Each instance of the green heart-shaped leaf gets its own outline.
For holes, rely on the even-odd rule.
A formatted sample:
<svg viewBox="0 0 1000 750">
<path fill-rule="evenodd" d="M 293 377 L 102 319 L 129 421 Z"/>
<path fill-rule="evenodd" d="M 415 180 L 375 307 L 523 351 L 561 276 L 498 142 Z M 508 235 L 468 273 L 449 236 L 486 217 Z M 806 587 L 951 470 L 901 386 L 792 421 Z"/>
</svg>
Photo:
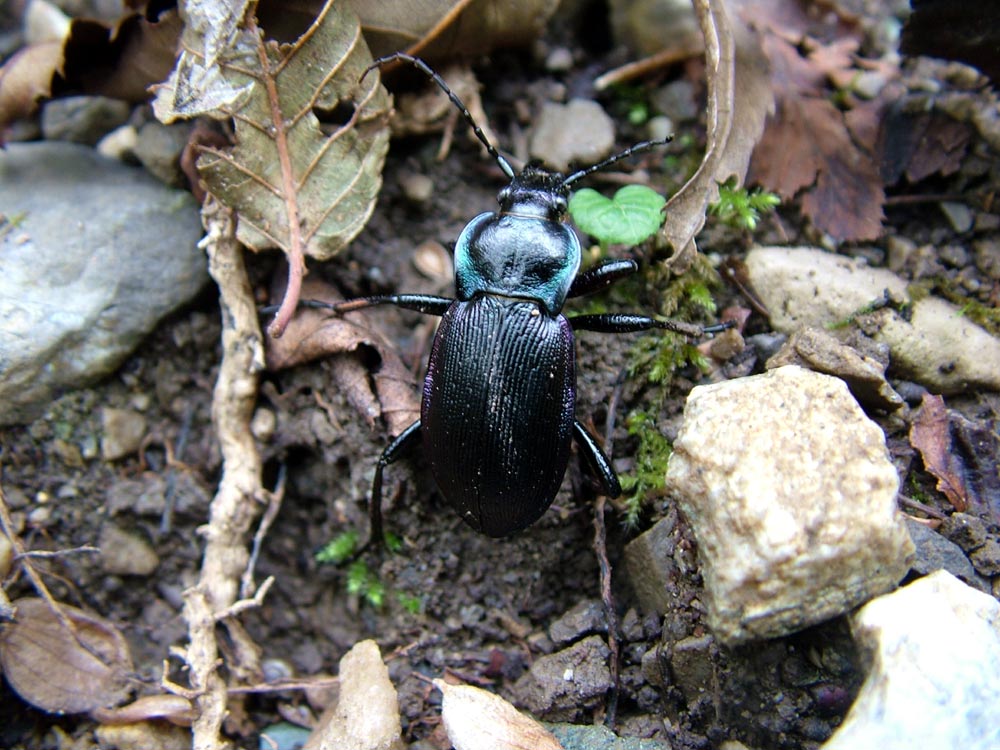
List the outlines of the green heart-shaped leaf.
<svg viewBox="0 0 1000 750">
<path fill-rule="evenodd" d="M 664 221 L 661 211 L 666 202 L 665 198 L 651 188 L 641 185 L 628 185 L 618 190 L 612 200 L 591 189 L 585 188 L 573 193 L 569 203 L 569 212 L 579 229 L 595 238 L 603 245 L 610 244 L 637 245 L 653 235 Z"/>
</svg>

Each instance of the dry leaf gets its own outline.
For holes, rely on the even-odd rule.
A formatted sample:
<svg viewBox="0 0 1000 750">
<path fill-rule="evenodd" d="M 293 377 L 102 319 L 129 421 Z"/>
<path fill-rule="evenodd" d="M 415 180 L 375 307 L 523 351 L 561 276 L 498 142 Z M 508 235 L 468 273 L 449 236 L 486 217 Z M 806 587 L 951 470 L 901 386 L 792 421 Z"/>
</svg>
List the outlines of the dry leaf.
<svg viewBox="0 0 1000 750">
<path fill-rule="evenodd" d="M 864 66 L 880 68 L 888 79 L 893 72 L 892 66 L 880 62 L 865 63 L 856 59 L 861 33 L 852 25 L 833 23 L 822 30 L 829 38 L 824 42 L 810 34 L 814 21 L 798 2 L 787 0 L 780 2 L 744 0 L 742 14 L 760 34 L 762 47 L 769 62 L 777 106 L 752 157 L 749 178 L 788 200 L 800 196 L 802 210 L 815 226 L 838 240 L 875 239 L 881 232 L 885 195 L 875 156 L 877 131 L 885 104 L 881 99 L 862 103 L 850 94 L 850 86 Z M 839 91 L 846 112 L 832 104 L 833 87 Z"/>
<path fill-rule="evenodd" d="M 24 598 L 14 602 L 17 612 L 16 619 L 0 631 L 0 664 L 10 685 L 27 702 L 43 710 L 54 713 L 81 713 L 119 704 L 125 699 L 129 691 L 128 675 L 132 670 L 132 661 L 125 638 L 110 622 L 71 606 L 62 605 L 61 609 L 74 627 L 79 641 L 67 629 L 45 601 L 39 598 Z"/>
<path fill-rule="evenodd" d="M 287 368 L 332 355 L 355 353 L 364 346 L 376 352 L 381 361 L 374 369 L 355 357 L 339 357 L 334 360 L 333 373 L 338 389 L 344 392 L 361 414 L 366 415 L 371 425 L 380 414 L 385 420 L 390 434 L 398 434 L 419 416 L 419 399 L 413 376 L 403 363 L 396 351 L 375 328 L 370 317 L 363 314 L 340 316 L 313 309 L 301 309 L 291 321 L 282 337 L 267 341 L 266 361 L 269 369 L 275 370 Z M 334 290 L 326 284 L 310 279 L 305 283 L 303 291 L 307 299 L 334 301 Z"/>
<path fill-rule="evenodd" d="M 915 415 L 910 432 L 910 444 L 921 453 L 926 470 L 937 479 L 937 489 L 943 493 L 956 510 L 987 514 L 1000 523 L 1000 476 L 997 471 L 1000 442 L 995 423 L 976 424 L 945 408 L 943 399 L 938 395 L 924 394 L 920 409 Z"/>
<path fill-rule="evenodd" d="M 666 220 L 659 236 L 675 250 L 668 263 L 676 272 L 684 272 L 696 254 L 695 236 L 703 227 L 708 204 L 718 199 L 718 185 L 733 176 L 741 186 L 754 147 L 762 132 L 765 119 L 773 104 L 767 67 L 756 40 L 739 22 L 728 15 L 724 0 L 695 0 L 695 8 L 705 41 L 706 75 L 708 88 L 707 139 L 705 156 L 697 172 L 668 202 L 665 208 Z"/>
<path fill-rule="evenodd" d="M 157 719 L 162 719 L 179 726 L 190 726 L 196 715 L 195 710 L 190 700 L 176 694 L 159 694 L 141 697 L 129 704 L 118 708 L 99 708 L 91 711 L 91 718 L 104 725 L 121 724 L 129 724 Z"/>
<path fill-rule="evenodd" d="M 562 750 L 562 746 L 555 737 L 536 721 L 520 712 L 511 704 L 499 696 L 482 689 L 465 685 L 453 685 L 436 678 L 432 683 L 443 693 L 442 718 L 449 738 L 456 750 Z"/>
<path fill-rule="evenodd" d="M 44 42 L 24 48 L 10 58 L 0 70 L 0 127 L 32 114 L 41 100 L 72 94 L 94 94 L 136 102 L 149 98 L 149 86 L 162 81 L 172 67 L 181 26 L 176 10 L 167 10 L 153 20 L 135 13 L 124 16 L 113 27 L 88 19 L 72 20 L 65 40 Z"/>
<path fill-rule="evenodd" d="M 402 50 L 431 59 L 450 58 L 484 54 L 495 48 L 514 45 L 522 45 L 539 35 L 558 5 L 558 0 L 399 0 L 395 2 L 372 2 L 368 0 L 351 0 L 361 20 L 366 39 L 376 57 Z"/>
</svg>

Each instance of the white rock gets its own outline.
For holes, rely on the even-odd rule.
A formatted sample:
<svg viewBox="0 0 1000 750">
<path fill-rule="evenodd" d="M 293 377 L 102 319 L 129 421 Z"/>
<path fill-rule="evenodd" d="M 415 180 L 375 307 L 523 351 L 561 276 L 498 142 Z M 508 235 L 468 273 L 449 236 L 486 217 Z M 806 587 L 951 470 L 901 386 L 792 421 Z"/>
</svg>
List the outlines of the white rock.
<svg viewBox="0 0 1000 750">
<path fill-rule="evenodd" d="M 888 457 L 881 428 L 868 420 L 841 380 L 790 365 L 754 377 L 694 388 L 687 401 L 682 427 L 669 462 L 667 480 L 697 537 L 710 625 L 718 639 L 728 644 L 789 633 L 848 611 L 871 598 L 892 590 L 907 571 L 914 548 L 896 509 L 897 474 Z"/>
<path fill-rule="evenodd" d="M 906 280 L 888 271 L 873 268 L 852 259 L 813 248 L 764 247 L 755 249 L 748 255 L 746 263 L 752 285 L 770 312 L 772 325 L 781 332 L 789 333 L 806 326 L 821 327 L 846 319 L 888 291 L 894 300 L 909 300 Z M 891 368 L 903 376 L 945 393 L 954 393 L 981 386 L 1000 391 L 1000 340 L 962 316 L 959 309 L 940 299 L 929 297 L 913 302 L 912 319 L 908 321 L 888 307 L 866 315 L 866 332 L 874 328 L 873 338 L 888 344 L 891 354 Z"/>
<path fill-rule="evenodd" d="M 872 661 L 869 674 L 847 718 L 821 750 L 858 750 L 865 747 L 881 750 L 994 750 L 1000 746 L 1000 603 L 989 595 L 978 592 L 945 571 L 939 571 L 867 604 L 852 619 L 852 629 L 859 644 Z"/>
</svg>

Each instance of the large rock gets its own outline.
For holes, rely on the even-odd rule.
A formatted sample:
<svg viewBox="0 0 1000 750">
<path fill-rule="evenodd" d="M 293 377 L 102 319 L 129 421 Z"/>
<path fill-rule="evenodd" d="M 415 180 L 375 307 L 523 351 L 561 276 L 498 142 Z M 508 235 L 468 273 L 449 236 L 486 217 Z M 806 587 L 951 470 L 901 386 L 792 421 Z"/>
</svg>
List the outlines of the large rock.
<svg viewBox="0 0 1000 750">
<path fill-rule="evenodd" d="M 791 333 L 804 327 L 823 328 L 856 315 L 888 291 L 893 300 L 912 302 L 912 313 L 908 319 L 888 306 L 863 316 L 865 331 L 890 347 L 891 368 L 899 374 L 945 393 L 954 393 L 981 386 L 1000 391 L 1000 340 L 962 316 L 958 308 L 938 298 L 909 299 L 906 281 L 890 271 L 870 267 L 859 261 L 813 248 L 762 247 L 754 249 L 747 257 L 746 264 L 752 285 L 770 312 L 772 325 L 781 332 Z"/>
<path fill-rule="evenodd" d="M 162 317 L 190 300 L 208 279 L 204 257 L 196 245 L 202 233 L 196 201 L 187 193 L 167 188 L 141 170 L 105 159 L 88 148 L 71 143 L 11 143 L 0 156 L 0 206 L 12 226 L 0 234 L 0 256 L 4 267 L 0 279 L 0 425 L 30 421 L 41 414 L 49 401 L 65 390 L 89 384 L 113 372 Z"/>
<path fill-rule="evenodd" d="M 914 548 L 896 508 L 897 474 L 889 459 L 880 427 L 868 420 L 841 380 L 790 365 L 753 377 L 695 388 L 687 400 L 682 427 L 668 465 L 667 482 L 689 520 L 698 543 L 710 625 L 720 641 L 729 644 L 786 634 L 846 612 L 870 599 L 893 589 L 907 572 Z"/>
<path fill-rule="evenodd" d="M 939 571 L 897 591 L 869 602 L 852 619 L 852 630 L 859 645 L 871 663 L 870 672 L 844 722 L 821 750 L 856 750 L 863 747 L 884 750 L 994 750 L 1000 746 L 1000 604 L 992 597 L 974 590 L 947 572 Z"/>
</svg>

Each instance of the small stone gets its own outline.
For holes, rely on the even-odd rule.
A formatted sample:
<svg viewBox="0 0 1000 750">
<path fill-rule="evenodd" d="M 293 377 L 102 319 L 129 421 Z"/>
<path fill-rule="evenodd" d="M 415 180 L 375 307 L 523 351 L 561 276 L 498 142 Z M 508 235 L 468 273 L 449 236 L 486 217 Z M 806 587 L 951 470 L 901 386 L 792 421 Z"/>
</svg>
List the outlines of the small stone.
<svg viewBox="0 0 1000 750">
<path fill-rule="evenodd" d="M 165 125 L 155 121 L 146 122 L 139 130 L 134 154 L 147 171 L 163 183 L 172 187 L 186 187 L 187 179 L 180 167 L 180 159 L 189 139 L 191 126 L 187 124 L 179 124 Z"/>
<path fill-rule="evenodd" d="M 559 47 L 552 49 L 545 59 L 545 67 L 549 72 L 556 73 L 563 73 L 572 69 L 574 63 L 572 51 L 565 47 Z"/>
<path fill-rule="evenodd" d="M 966 513 L 954 513 L 947 518 L 940 527 L 941 533 L 968 553 L 982 546 L 987 541 L 987 530 L 983 521 L 977 517 Z"/>
<path fill-rule="evenodd" d="M 424 174 L 414 173 L 405 173 L 400 180 L 400 186 L 404 196 L 409 202 L 417 206 L 425 205 L 429 201 L 433 195 L 434 189 L 434 184 L 432 179 Z"/>
<path fill-rule="evenodd" d="M 983 590 L 985 588 L 978 578 L 972 564 L 961 547 L 945 538 L 943 535 L 912 519 L 906 519 L 908 531 L 916 549 L 915 557 L 911 565 L 912 570 L 922 575 L 927 575 L 941 569 L 945 570 L 967 583 Z"/>
<path fill-rule="evenodd" d="M 99 142 L 106 134 L 124 124 L 130 115 L 130 106 L 125 102 L 104 97 L 88 96 L 76 96 L 50 100 L 42 108 L 42 130 L 46 141 L 67 141 L 93 146 Z"/>
<path fill-rule="evenodd" d="M 101 562 L 104 572 L 113 575 L 149 576 L 158 568 L 159 559 L 153 547 L 144 539 L 134 533 L 126 531 L 112 524 L 107 524 L 102 527 L 98 545 L 101 550 Z"/>
<path fill-rule="evenodd" d="M 611 675 L 607 663 L 610 652 L 607 646 L 598 635 L 588 637 L 565 649 L 550 655 L 543 656 L 534 661 L 529 671 L 516 681 L 512 689 L 514 702 L 535 714 L 553 721 L 571 721 L 599 705 L 612 685 Z"/>
<path fill-rule="evenodd" d="M 899 273 L 911 263 L 911 259 L 917 250 L 917 246 L 915 242 L 903 236 L 894 234 L 887 238 L 886 243 L 886 264 L 889 269 L 895 273 Z"/>
<path fill-rule="evenodd" d="M 908 570 L 914 549 L 896 508 L 897 473 L 887 454 L 883 431 L 866 417 L 841 380 L 788 365 L 762 375 L 692 389 L 684 409 L 684 421 L 668 464 L 667 481 L 697 538 L 709 623 L 717 638 L 726 645 L 786 634 L 837 616 L 896 586 Z"/>
<path fill-rule="evenodd" d="M 661 113 L 669 117 L 676 123 L 682 123 L 696 119 L 699 115 L 699 109 L 693 85 L 688 79 L 680 78 L 655 91 L 651 97 L 652 104 Z"/>
<path fill-rule="evenodd" d="M 102 138 L 98 143 L 96 147 L 97 152 L 105 157 L 119 161 L 132 163 L 136 160 L 135 153 L 135 148 L 138 141 L 138 132 L 133 125 L 127 124 L 113 130 Z"/>
<path fill-rule="evenodd" d="M 551 102 L 545 103 L 534 127 L 529 146 L 531 156 L 541 160 L 555 169 L 565 172 L 571 163 L 592 164 L 610 155 L 614 147 L 614 123 L 597 102 L 581 99 L 573 99 L 564 105 Z"/>
<path fill-rule="evenodd" d="M 885 75 L 875 70 L 863 71 L 856 76 L 852 82 L 852 89 L 861 98 L 870 100 L 875 99 L 887 83 Z"/>
<path fill-rule="evenodd" d="M 549 634 L 553 642 L 559 647 L 578 640 L 584 636 L 596 633 L 607 633 L 607 622 L 604 608 L 601 602 L 595 599 L 588 599 L 580 602 L 551 624 L 549 628 Z"/>
<path fill-rule="evenodd" d="M 856 750 L 861 747 L 883 750 L 955 750 L 994 750 L 1000 746 L 1000 603 L 988 595 L 975 591 L 947 572 L 939 571 L 865 605 L 852 619 L 852 631 L 862 653 L 867 654 L 871 669 L 850 712 L 822 750 Z"/>
<path fill-rule="evenodd" d="M 666 139 L 673 135 L 675 128 L 673 120 L 669 117 L 665 115 L 659 115 L 650 118 L 646 125 L 647 139 L 661 141 Z"/>
<path fill-rule="evenodd" d="M 975 218 L 973 230 L 978 233 L 991 233 L 1000 230 L 1000 214 L 993 213 L 977 212 Z"/>
<path fill-rule="evenodd" d="M 659 521 L 650 529 L 628 543 L 625 549 L 625 563 L 631 585 L 643 610 L 665 614 L 675 606 L 679 579 L 681 574 L 674 558 L 677 539 L 676 513 L 671 513 Z"/>
<path fill-rule="evenodd" d="M 713 638 L 708 635 L 685 638 L 673 644 L 669 651 L 669 659 L 672 681 L 681 691 L 686 701 L 690 704 L 703 694 L 711 690 L 715 676 L 715 653 L 717 649 Z"/>
<path fill-rule="evenodd" d="M 973 248 L 976 267 L 983 273 L 993 280 L 1000 280 L 1000 237 L 993 236 L 980 239 L 973 242 Z"/>
<path fill-rule="evenodd" d="M 667 742 L 640 736 L 619 736 L 606 726 L 598 725 L 557 723 L 545 725 L 565 750 L 672 750 L 674 746 Z M 624 727 L 618 730 L 624 733 Z M 505 747 L 514 748 L 513 744 Z"/>
<path fill-rule="evenodd" d="M 992 577 L 1000 575 L 1000 542 L 995 538 L 991 537 L 980 547 L 970 554 L 970 558 L 972 565 L 980 575 L 987 577 Z"/>
<path fill-rule="evenodd" d="M 944 245 L 939 250 L 939 256 L 943 263 L 953 268 L 963 269 L 969 262 L 969 253 L 964 247 L 957 245 Z"/>
<path fill-rule="evenodd" d="M 137 452 L 141 445 L 147 431 L 147 424 L 145 416 L 132 410 L 107 407 L 102 410 L 102 425 L 101 452 L 104 459 L 110 461 L 116 460 Z"/>
<path fill-rule="evenodd" d="M 449 281 L 454 277 L 453 264 L 451 256 L 440 242 L 432 240 L 427 240 L 420 243 L 414 251 L 413 260 L 414 267 L 426 278 L 442 283 Z"/>
</svg>

